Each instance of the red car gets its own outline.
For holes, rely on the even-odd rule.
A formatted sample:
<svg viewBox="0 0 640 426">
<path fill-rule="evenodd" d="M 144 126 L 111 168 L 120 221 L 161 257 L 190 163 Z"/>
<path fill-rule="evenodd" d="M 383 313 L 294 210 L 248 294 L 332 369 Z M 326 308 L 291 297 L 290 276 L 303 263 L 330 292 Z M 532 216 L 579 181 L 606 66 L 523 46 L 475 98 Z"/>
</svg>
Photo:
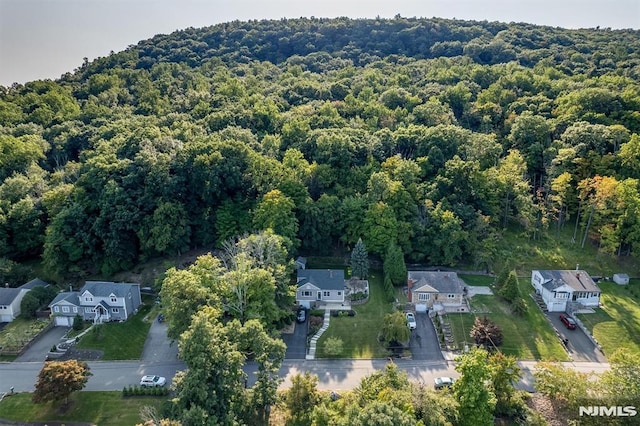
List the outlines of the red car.
<svg viewBox="0 0 640 426">
<path fill-rule="evenodd" d="M 574 328 L 575 330 L 577 325 L 574 319 L 569 316 L 564 314 L 560 314 L 559 316 L 560 320 L 566 327 L 567 328 L 573 330 Z"/>
</svg>

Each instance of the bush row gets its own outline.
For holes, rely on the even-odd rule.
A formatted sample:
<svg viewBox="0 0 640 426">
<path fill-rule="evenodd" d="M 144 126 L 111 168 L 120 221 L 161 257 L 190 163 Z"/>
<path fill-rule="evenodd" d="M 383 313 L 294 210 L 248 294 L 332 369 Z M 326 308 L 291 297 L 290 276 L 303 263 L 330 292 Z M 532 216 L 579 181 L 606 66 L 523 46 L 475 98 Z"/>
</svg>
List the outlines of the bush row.
<svg viewBox="0 0 640 426">
<path fill-rule="evenodd" d="M 128 387 L 124 387 L 122 393 L 123 397 L 138 396 L 167 396 L 169 393 L 169 389 L 165 387 L 145 387 L 137 385 L 133 385 Z"/>
</svg>

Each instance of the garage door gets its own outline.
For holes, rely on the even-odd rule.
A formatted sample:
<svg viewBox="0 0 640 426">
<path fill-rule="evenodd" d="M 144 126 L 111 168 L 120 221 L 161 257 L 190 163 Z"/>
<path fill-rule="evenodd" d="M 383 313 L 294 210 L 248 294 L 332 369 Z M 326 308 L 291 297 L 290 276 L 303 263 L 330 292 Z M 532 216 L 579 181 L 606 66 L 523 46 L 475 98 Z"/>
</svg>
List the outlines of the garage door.
<svg viewBox="0 0 640 426">
<path fill-rule="evenodd" d="M 58 326 L 70 326 L 73 324 L 73 320 L 71 317 L 57 316 L 55 318 L 55 325 Z"/>
</svg>

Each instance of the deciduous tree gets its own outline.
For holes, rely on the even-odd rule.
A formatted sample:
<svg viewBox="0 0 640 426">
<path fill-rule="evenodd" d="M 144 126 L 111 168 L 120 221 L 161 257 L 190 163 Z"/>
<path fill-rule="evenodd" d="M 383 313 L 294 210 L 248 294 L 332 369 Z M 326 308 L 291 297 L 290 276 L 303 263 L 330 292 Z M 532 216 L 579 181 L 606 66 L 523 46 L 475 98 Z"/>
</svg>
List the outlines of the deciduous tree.
<svg viewBox="0 0 640 426">
<path fill-rule="evenodd" d="M 86 363 L 76 360 L 68 360 L 66 361 L 49 361 L 45 363 L 42 369 L 39 373 L 32 399 L 34 403 L 39 403 L 54 402 L 56 403 L 63 402 L 66 407 L 69 402 L 69 397 L 73 392 L 82 390 L 85 386 L 91 374 L 89 368 Z"/>
</svg>

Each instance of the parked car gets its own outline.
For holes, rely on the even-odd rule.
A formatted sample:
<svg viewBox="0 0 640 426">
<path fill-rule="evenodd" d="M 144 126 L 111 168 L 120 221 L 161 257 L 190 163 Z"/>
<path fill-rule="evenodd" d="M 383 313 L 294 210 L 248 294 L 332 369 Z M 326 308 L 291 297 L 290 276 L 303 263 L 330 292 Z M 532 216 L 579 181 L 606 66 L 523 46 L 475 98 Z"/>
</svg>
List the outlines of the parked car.
<svg viewBox="0 0 640 426">
<path fill-rule="evenodd" d="M 304 323 L 306 320 L 306 310 L 302 308 L 297 311 L 297 317 L 296 319 L 298 323 Z"/>
<path fill-rule="evenodd" d="M 576 329 L 577 325 L 575 321 L 572 317 L 569 316 L 564 314 L 560 314 L 559 316 L 560 320 L 566 327 L 568 329 L 572 330 Z"/>
<path fill-rule="evenodd" d="M 162 313 L 158 315 L 157 319 L 159 323 L 163 323 L 165 320 L 165 318 L 163 314 Z"/>
<path fill-rule="evenodd" d="M 140 382 L 140 386 L 147 387 L 161 387 L 165 385 L 166 381 L 165 377 L 154 375 L 146 375 L 141 378 Z"/>
<path fill-rule="evenodd" d="M 416 329 L 417 325 L 416 321 L 415 316 L 413 313 L 409 312 L 406 313 L 407 326 L 408 326 L 410 330 L 412 330 Z"/>
<path fill-rule="evenodd" d="M 434 381 L 434 388 L 437 390 L 447 387 L 449 387 L 453 385 L 455 381 L 456 380 L 450 377 L 436 377 Z"/>
</svg>

